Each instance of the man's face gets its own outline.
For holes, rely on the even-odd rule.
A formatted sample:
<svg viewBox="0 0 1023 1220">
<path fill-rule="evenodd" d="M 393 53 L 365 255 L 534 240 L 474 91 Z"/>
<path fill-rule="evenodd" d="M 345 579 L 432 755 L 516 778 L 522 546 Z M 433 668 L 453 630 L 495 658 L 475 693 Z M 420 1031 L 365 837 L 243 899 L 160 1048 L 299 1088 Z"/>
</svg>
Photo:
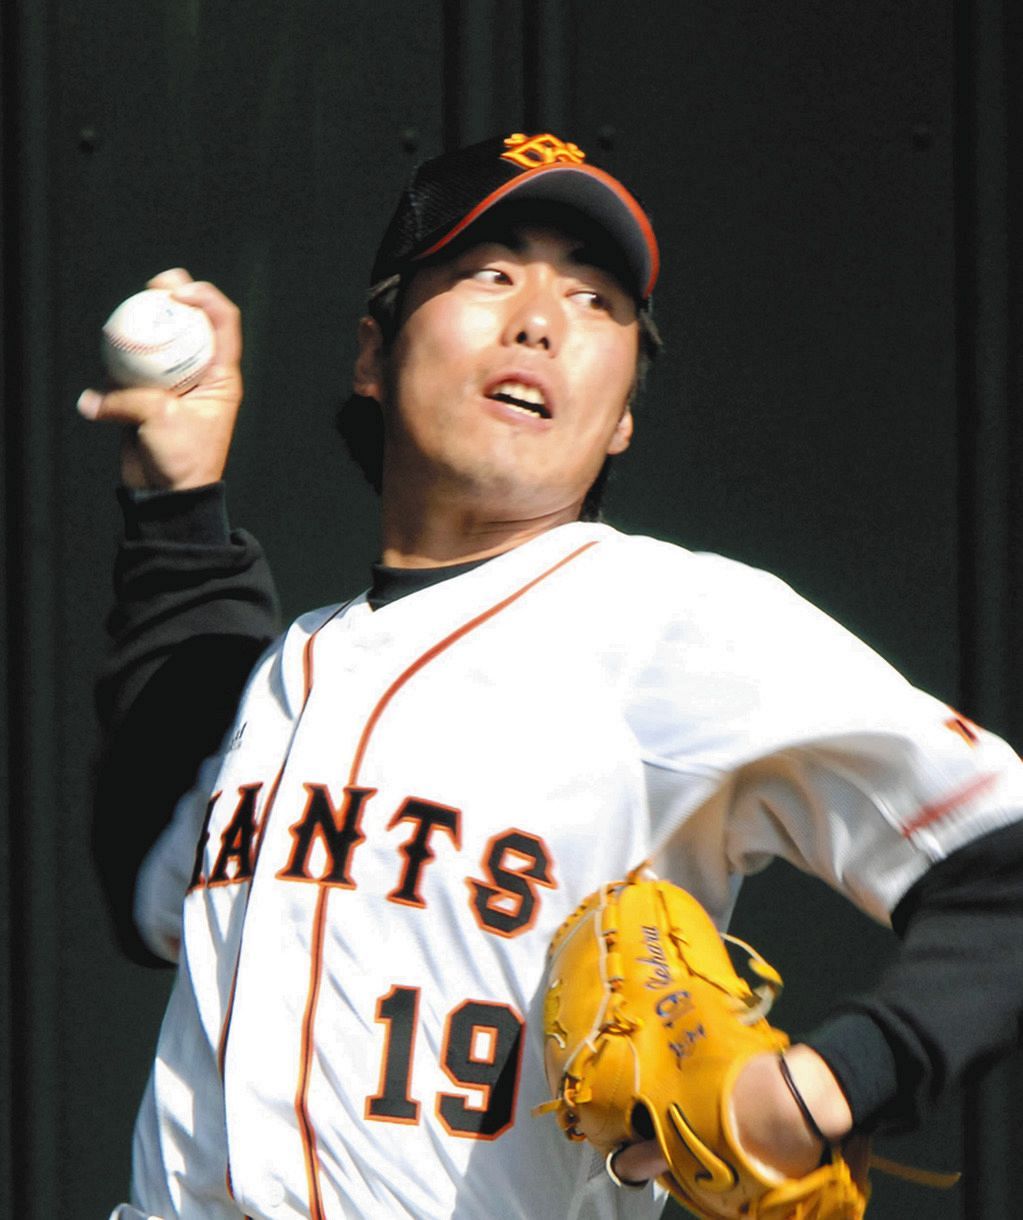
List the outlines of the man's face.
<svg viewBox="0 0 1023 1220">
<path fill-rule="evenodd" d="M 631 437 L 632 419 L 627 406 L 635 377 L 639 338 L 635 302 L 596 249 L 559 230 L 532 226 L 509 229 L 416 272 L 403 303 L 402 322 L 389 352 L 384 351 L 375 324 L 363 322 L 355 390 L 380 401 L 385 421 L 384 492 L 425 480 L 458 501 L 518 519 L 570 513 L 573 518 L 607 455 L 624 451 Z"/>
</svg>

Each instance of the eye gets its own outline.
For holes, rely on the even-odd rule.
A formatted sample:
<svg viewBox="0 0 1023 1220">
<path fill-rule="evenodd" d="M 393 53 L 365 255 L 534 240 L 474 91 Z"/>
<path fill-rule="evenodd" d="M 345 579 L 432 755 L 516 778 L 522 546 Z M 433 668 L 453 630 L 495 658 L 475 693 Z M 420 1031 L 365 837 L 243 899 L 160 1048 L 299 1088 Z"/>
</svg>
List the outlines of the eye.
<svg viewBox="0 0 1023 1220">
<path fill-rule="evenodd" d="M 498 285 L 510 284 L 512 282 L 510 276 L 500 268 L 492 266 L 484 266 L 467 269 L 466 276 L 477 282 Z"/>
<path fill-rule="evenodd" d="M 608 300 L 599 292 L 593 289 L 577 289 L 570 294 L 573 300 L 585 309 L 593 311 L 607 311 L 610 307 Z"/>
</svg>

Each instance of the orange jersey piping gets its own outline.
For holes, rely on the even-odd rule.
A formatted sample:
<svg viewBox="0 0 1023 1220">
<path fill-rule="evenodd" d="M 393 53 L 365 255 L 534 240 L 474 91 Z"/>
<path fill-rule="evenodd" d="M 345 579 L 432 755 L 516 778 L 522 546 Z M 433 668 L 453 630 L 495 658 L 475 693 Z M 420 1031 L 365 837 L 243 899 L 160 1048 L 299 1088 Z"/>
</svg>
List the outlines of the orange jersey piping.
<svg viewBox="0 0 1023 1220">
<path fill-rule="evenodd" d="M 311 949 L 310 982 L 303 1022 L 299 1081 L 295 1105 L 305 1158 L 310 1198 L 310 1220 L 325 1220 L 319 1181 L 316 1133 L 309 1113 L 308 1098 L 313 1055 L 315 1015 L 322 980 L 324 925 L 331 887 L 323 886 L 320 891 L 315 912 Z M 417 673 L 458 641 L 518 600 L 548 577 L 595 545 L 593 540 L 576 549 L 516 591 L 458 628 L 425 652 L 394 680 L 377 702 L 367 721 L 359 740 L 346 786 L 356 786 L 359 772 L 372 734 L 386 707 L 401 688 Z"/>
</svg>

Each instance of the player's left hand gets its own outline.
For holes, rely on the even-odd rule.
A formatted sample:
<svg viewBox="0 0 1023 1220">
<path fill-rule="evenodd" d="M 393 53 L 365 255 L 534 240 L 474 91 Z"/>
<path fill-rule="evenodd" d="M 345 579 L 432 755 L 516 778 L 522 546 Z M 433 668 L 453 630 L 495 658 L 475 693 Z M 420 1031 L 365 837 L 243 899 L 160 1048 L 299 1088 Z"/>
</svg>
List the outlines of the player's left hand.
<svg viewBox="0 0 1023 1220">
<path fill-rule="evenodd" d="M 801 1177 L 817 1166 L 824 1150 L 822 1142 L 810 1128 L 781 1073 L 778 1058 L 773 1055 L 758 1055 L 749 1060 L 737 1076 L 732 1098 L 738 1138 L 750 1154 L 791 1178 Z M 819 1130 L 831 1145 L 840 1145 L 852 1129 L 852 1115 L 846 1097 L 826 1062 L 810 1046 L 795 1044 L 786 1051 L 785 1057 L 792 1078 Z"/>
<path fill-rule="evenodd" d="M 739 1073 L 732 1096 L 738 1133 L 744 1147 L 760 1160 L 792 1178 L 801 1177 L 817 1166 L 823 1150 L 820 1141 L 813 1136 L 779 1072 L 777 1057 L 771 1053 L 752 1058 Z M 786 1053 L 791 1072 L 818 1125 L 834 1144 L 840 1143 L 852 1127 L 852 1117 L 845 1097 L 824 1060 L 806 1045 L 794 1045 Z M 633 1143 L 614 1156 L 613 1170 L 621 1178 L 638 1182 L 659 1176 L 669 1169 L 656 1140 Z"/>
</svg>

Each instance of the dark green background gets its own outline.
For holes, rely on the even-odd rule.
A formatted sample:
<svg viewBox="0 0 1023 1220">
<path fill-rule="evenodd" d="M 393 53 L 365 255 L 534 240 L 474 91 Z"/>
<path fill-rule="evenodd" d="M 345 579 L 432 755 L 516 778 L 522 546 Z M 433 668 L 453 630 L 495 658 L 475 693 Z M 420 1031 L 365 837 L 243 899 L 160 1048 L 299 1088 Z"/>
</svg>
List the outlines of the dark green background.
<svg viewBox="0 0 1023 1220">
<path fill-rule="evenodd" d="M 115 535 L 116 435 L 78 419 L 73 402 L 97 374 L 97 328 L 115 304 L 162 267 L 179 264 L 218 284 L 245 309 L 247 399 L 230 468 L 232 517 L 263 539 L 291 614 L 360 588 L 376 547 L 373 498 L 337 447 L 330 420 L 346 385 L 371 254 L 407 169 L 442 146 L 508 129 L 558 129 L 636 187 L 659 229 L 665 264 L 655 306 L 668 346 L 639 413 L 637 440 L 611 492 L 615 523 L 770 567 L 867 639 L 915 680 L 1020 744 L 1023 722 L 1016 656 L 1021 627 L 1019 261 L 1021 20 L 1014 4 L 928 0 L 544 2 L 193 0 L 4 0 L 3 33 L 4 588 L 3 910 L 4 1143 L 0 1153 L 0 1215 L 101 1218 L 126 1192 L 131 1127 L 169 981 L 118 959 L 88 857 L 89 764 L 96 741 L 91 706 Z M 797 1030 L 823 1015 L 831 998 L 868 984 L 891 951 L 891 938 L 814 883 L 776 866 L 747 886 L 737 924 L 787 976 L 779 1023 Z M 967 1169 L 966 1185 L 944 1196 L 878 1178 L 871 1216 L 1016 1220 L 1020 1211 L 1019 1070 L 1014 1064 L 946 1106 L 924 1133 L 884 1143 L 883 1151 L 921 1165 Z"/>
</svg>

